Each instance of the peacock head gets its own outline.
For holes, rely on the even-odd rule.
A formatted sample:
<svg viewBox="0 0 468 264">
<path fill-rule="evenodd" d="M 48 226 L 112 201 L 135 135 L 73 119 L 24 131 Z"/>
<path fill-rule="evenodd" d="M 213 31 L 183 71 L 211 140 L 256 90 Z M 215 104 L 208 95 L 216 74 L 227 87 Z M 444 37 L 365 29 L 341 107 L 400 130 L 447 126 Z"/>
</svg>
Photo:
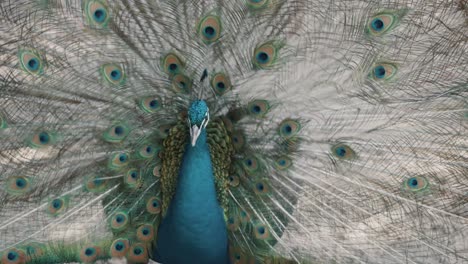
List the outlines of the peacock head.
<svg viewBox="0 0 468 264">
<path fill-rule="evenodd" d="M 197 140 L 201 133 L 203 129 L 205 129 L 209 121 L 209 109 L 205 101 L 201 100 L 197 100 L 192 102 L 189 108 L 188 113 L 188 121 L 190 129 L 191 143 L 192 146 L 195 146 Z"/>
</svg>

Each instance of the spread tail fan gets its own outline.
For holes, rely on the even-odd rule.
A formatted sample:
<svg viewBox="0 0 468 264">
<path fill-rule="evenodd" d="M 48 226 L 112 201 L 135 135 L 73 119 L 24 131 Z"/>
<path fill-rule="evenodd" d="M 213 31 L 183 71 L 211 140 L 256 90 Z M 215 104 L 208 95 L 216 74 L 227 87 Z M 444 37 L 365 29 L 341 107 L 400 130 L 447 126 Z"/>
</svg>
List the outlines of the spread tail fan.
<svg viewBox="0 0 468 264">
<path fill-rule="evenodd" d="M 1 264 L 96 262 L 121 259 L 131 263 L 185 263 L 222 264 L 266 263 L 270 264 L 315 263 L 461 263 L 468 262 L 468 3 L 464 0 L 449 1 L 299 0 L 158 0 L 119 1 L 98 0 L 25 0 L 0 2 L 0 260 Z"/>
</svg>

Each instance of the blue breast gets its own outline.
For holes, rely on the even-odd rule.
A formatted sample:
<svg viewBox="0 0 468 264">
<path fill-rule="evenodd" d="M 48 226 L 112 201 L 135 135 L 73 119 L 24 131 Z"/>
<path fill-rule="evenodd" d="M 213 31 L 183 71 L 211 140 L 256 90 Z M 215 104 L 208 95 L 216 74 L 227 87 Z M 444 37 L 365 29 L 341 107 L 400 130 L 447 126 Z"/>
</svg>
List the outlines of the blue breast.
<svg viewBox="0 0 468 264">
<path fill-rule="evenodd" d="M 180 170 L 176 193 L 158 230 L 157 245 L 155 250 L 156 260 L 164 264 L 184 264 L 189 263 L 222 264 L 228 263 L 228 244 L 227 231 L 222 210 L 217 200 L 213 172 L 208 145 L 206 141 L 206 131 L 203 130 L 195 146 L 187 144 Z"/>
</svg>

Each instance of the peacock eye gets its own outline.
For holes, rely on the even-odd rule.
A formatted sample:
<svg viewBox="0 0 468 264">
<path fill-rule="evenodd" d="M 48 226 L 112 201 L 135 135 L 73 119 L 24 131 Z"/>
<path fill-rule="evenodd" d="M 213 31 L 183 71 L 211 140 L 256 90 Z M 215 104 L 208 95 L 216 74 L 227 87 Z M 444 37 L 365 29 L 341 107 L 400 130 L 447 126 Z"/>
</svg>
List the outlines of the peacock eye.
<svg viewBox="0 0 468 264">
<path fill-rule="evenodd" d="M 366 31 L 369 34 L 373 36 L 379 36 L 383 35 L 395 27 L 399 21 L 398 17 L 397 12 L 393 12 L 389 11 L 390 12 L 385 12 L 378 14 L 374 16 L 369 19 L 367 24 Z"/>
<path fill-rule="evenodd" d="M 161 211 L 161 203 L 159 199 L 157 197 L 153 196 L 148 199 L 146 203 L 146 209 L 148 213 L 153 214 L 159 214 Z"/>
<path fill-rule="evenodd" d="M 378 32 L 379 32 L 383 30 L 385 25 L 382 19 L 380 18 L 376 18 L 372 20 L 371 25 L 374 30 Z"/>
<path fill-rule="evenodd" d="M 150 97 L 145 97 L 138 100 L 138 105 L 141 110 L 147 113 L 153 113 L 157 112 L 162 109 L 163 105 L 162 107 L 161 99 L 159 97 L 155 97 L 149 96 Z"/>
<path fill-rule="evenodd" d="M 297 135 L 301 129 L 302 128 L 301 124 L 297 121 L 292 119 L 284 119 L 280 124 L 279 129 L 279 133 L 282 138 L 287 139 L 291 138 Z"/>
<path fill-rule="evenodd" d="M 108 83 L 115 86 L 120 86 L 124 84 L 126 80 L 125 72 L 121 66 L 114 63 L 108 63 L 110 64 L 105 64 L 100 67 L 100 72 L 101 74 Z"/>
<path fill-rule="evenodd" d="M 407 179 L 403 181 L 403 188 L 406 192 L 413 193 L 420 193 L 425 190 L 429 188 L 429 183 L 426 177 L 422 176 L 415 176 L 417 177 L 412 177 Z"/>
<path fill-rule="evenodd" d="M 97 259 L 101 249 L 95 246 L 87 246 L 89 247 L 84 247 L 81 251 L 80 256 L 80 260 L 85 263 L 89 263 L 93 262 Z"/>
<path fill-rule="evenodd" d="M 7 256 L 8 260 L 13 261 L 17 260 L 19 257 L 17 253 L 16 252 L 12 252 L 10 251 Z"/>
<path fill-rule="evenodd" d="M 93 14 L 94 20 L 99 23 L 101 23 L 105 20 L 107 16 L 107 12 L 103 8 L 99 8 L 95 10 Z"/>
<path fill-rule="evenodd" d="M 203 42 L 207 44 L 210 44 L 216 41 L 220 38 L 221 34 L 222 27 L 221 26 L 221 21 L 219 17 L 217 16 L 212 15 L 208 15 L 201 19 L 199 24 L 198 25 L 198 33 Z"/>
<path fill-rule="evenodd" d="M 141 243 L 137 243 L 133 245 L 132 246 L 128 254 L 127 259 L 132 263 L 146 263 L 148 262 L 147 255 L 148 255 L 147 250 L 145 244 Z"/>
<path fill-rule="evenodd" d="M 270 56 L 265 52 L 259 52 L 256 57 L 258 62 L 262 64 L 266 63 L 270 60 Z"/>
<path fill-rule="evenodd" d="M 188 94 L 191 90 L 192 85 L 192 81 L 188 76 L 181 74 L 177 74 L 173 76 L 172 81 L 172 87 L 173 91 L 177 93 Z"/>
<path fill-rule="evenodd" d="M 125 212 L 122 211 L 115 213 L 113 217 L 111 218 L 110 227 L 115 231 L 121 231 L 125 230 L 128 226 L 130 221 L 129 215 Z"/>
<path fill-rule="evenodd" d="M 291 167 L 292 165 L 292 161 L 289 157 L 285 156 L 283 156 L 276 159 L 275 163 L 275 167 L 279 170 L 285 170 Z"/>
<path fill-rule="evenodd" d="M 282 43 L 278 43 L 270 41 L 260 45 L 255 48 L 253 56 L 253 64 L 255 68 L 262 69 L 268 69 L 272 68 L 277 60 L 278 55 L 279 51 L 282 46 Z"/>
<path fill-rule="evenodd" d="M 68 199 L 66 198 L 55 198 L 57 199 L 53 199 L 49 204 L 46 211 L 51 215 L 53 216 L 57 216 L 58 215 L 65 210 L 68 204 Z"/>
<path fill-rule="evenodd" d="M 40 145 L 48 145 L 46 144 L 50 143 L 51 137 L 49 133 L 47 132 L 40 132 L 37 137 L 38 137 L 38 138 Z"/>
<path fill-rule="evenodd" d="M 20 50 L 18 54 L 21 68 L 26 72 L 30 74 L 37 75 L 39 75 L 43 73 L 43 61 L 38 51 L 32 49 L 29 49 L 25 50 Z"/>
<path fill-rule="evenodd" d="M 122 251 L 123 250 L 125 246 L 124 246 L 123 242 L 119 242 L 117 243 L 116 243 L 114 248 L 118 251 Z"/>
<path fill-rule="evenodd" d="M 129 240 L 127 239 L 119 238 L 121 239 L 116 239 L 112 244 L 110 249 L 110 253 L 112 257 L 118 257 L 116 258 L 124 257 L 127 252 L 128 252 L 129 248 Z"/>
<path fill-rule="evenodd" d="M 10 248 L 9 250 L 2 252 L 2 255 L 0 255 L 0 263 L 11 264 L 18 264 L 25 263 L 26 256 L 30 254 L 27 251 L 28 248 L 32 249 L 34 247 L 27 246 L 25 250 L 25 248 Z"/>
<path fill-rule="evenodd" d="M 39 65 L 39 60 L 36 58 L 32 58 L 27 62 L 28 68 L 32 71 L 34 71 L 38 69 Z"/>
<path fill-rule="evenodd" d="M 142 159 L 146 159 L 151 158 L 157 155 L 159 152 L 161 148 L 157 145 L 152 144 L 148 142 L 143 142 L 142 144 L 137 147 L 137 154 L 136 156 Z"/>
<path fill-rule="evenodd" d="M 265 117 L 265 116 L 269 111 L 271 107 L 270 106 L 269 102 L 266 100 L 254 100 L 250 102 L 249 103 L 247 107 L 249 112 L 251 116 L 258 117 Z"/>
<path fill-rule="evenodd" d="M 85 0 L 83 4 L 84 8 L 83 12 L 88 25 L 100 28 L 106 27 L 108 23 L 110 17 L 109 14 L 109 9 L 105 0 Z"/>
<path fill-rule="evenodd" d="M 213 38 L 215 35 L 216 31 L 213 27 L 209 26 L 208 26 L 204 28 L 204 32 L 206 37 L 209 38 Z"/>
<path fill-rule="evenodd" d="M 163 57 L 161 62 L 161 66 L 165 72 L 171 76 L 180 73 L 184 70 L 185 66 L 181 57 L 176 54 L 171 52 L 167 54 Z"/>
<path fill-rule="evenodd" d="M 371 75 L 374 80 L 378 81 L 391 79 L 397 72 L 398 69 L 397 69 L 396 65 L 389 63 L 378 63 L 372 70 Z"/>
<path fill-rule="evenodd" d="M 109 159 L 108 168 L 112 170 L 119 170 L 125 167 L 126 167 L 129 162 L 129 154 L 124 152 L 120 153 L 118 153 L 111 155 Z"/>
<path fill-rule="evenodd" d="M 353 149 L 347 145 L 343 144 L 342 142 L 331 147 L 332 154 L 339 159 L 346 160 L 351 160 L 357 157 Z"/>
<path fill-rule="evenodd" d="M 85 250 L 85 254 L 88 256 L 90 256 L 94 254 L 95 250 L 92 248 L 88 248 Z"/>
<path fill-rule="evenodd" d="M 6 191 L 10 194 L 16 196 L 21 196 L 27 194 L 32 188 L 33 187 L 32 182 L 30 178 L 25 176 L 14 176 L 7 179 Z"/>
<path fill-rule="evenodd" d="M 217 95 L 221 95 L 220 96 L 225 94 L 229 91 L 231 90 L 231 85 L 229 77 L 226 74 L 222 73 L 216 73 L 211 79 L 211 86 Z"/>
<path fill-rule="evenodd" d="M 150 242 L 154 237 L 154 229 L 152 225 L 150 224 L 143 224 L 138 228 L 136 233 L 137 235 L 138 240 L 144 242 Z"/>
<path fill-rule="evenodd" d="M 254 192 L 259 195 L 266 195 L 268 194 L 270 190 L 269 185 L 266 179 L 260 179 L 256 181 L 254 187 Z"/>
</svg>

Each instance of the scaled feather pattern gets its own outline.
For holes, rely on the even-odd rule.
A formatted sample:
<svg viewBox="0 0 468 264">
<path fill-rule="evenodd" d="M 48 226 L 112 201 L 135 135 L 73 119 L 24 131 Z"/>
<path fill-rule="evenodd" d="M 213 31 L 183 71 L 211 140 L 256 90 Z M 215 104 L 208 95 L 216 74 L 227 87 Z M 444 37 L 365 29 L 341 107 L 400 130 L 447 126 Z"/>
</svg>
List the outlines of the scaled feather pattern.
<svg viewBox="0 0 468 264">
<path fill-rule="evenodd" d="M 274 264 L 319 263 L 468 263 L 468 1 L 462 0 L 138 0 L 4 0 L 0 2 L 0 264 L 49 263 L 103 263 L 112 262 L 177 264 L 181 263 L 226 264 L 261 263 Z"/>
</svg>

